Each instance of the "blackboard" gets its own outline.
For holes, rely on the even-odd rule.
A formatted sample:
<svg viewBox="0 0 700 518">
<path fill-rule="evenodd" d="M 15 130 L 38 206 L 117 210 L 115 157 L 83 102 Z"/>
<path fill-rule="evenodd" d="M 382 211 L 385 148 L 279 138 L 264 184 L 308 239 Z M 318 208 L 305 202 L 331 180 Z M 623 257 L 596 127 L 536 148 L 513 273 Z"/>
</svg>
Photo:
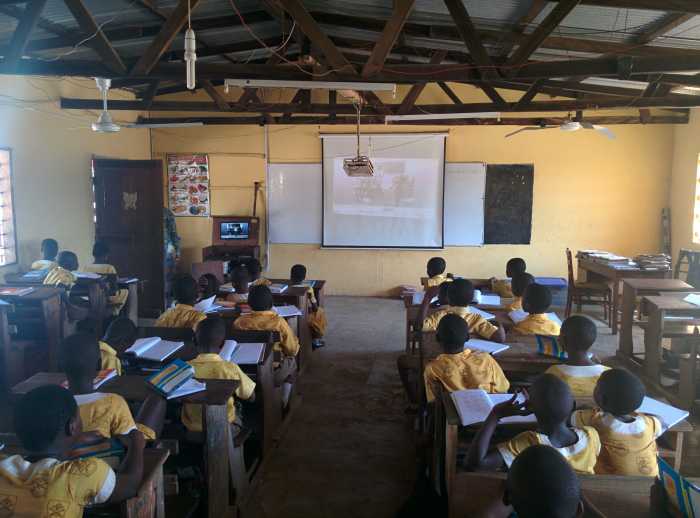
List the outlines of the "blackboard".
<svg viewBox="0 0 700 518">
<path fill-rule="evenodd" d="M 532 224 L 533 190 L 534 176 L 534 164 L 487 164 L 484 203 L 484 244 L 530 244 Z"/>
</svg>

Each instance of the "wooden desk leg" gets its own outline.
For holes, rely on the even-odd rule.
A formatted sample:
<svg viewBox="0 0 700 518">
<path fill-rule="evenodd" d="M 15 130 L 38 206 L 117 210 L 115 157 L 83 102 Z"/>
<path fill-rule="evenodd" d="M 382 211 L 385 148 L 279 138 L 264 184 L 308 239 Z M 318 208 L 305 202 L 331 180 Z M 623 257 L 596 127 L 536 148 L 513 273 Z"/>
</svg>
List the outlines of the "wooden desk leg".
<svg viewBox="0 0 700 518">
<path fill-rule="evenodd" d="M 12 341 L 8 331 L 8 322 L 6 310 L 0 310 L 0 343 L 3 353 L 3 376 L 4 394 L 7 399 L 8 405 L 10 400 L 12 387 L 24 380 L 24 367 L 20 362 L 22 354 L 13 354 L 12 345 Z M 3 306 L 3 309 L 7 307 L 11 308 L 11 306 Z"/>
<path fill-rule="evenodd" d="M 619 291 L 620 279 L 616 273 L 613 279 L 613 285 L 612 294 L 613 298 L 612 331 L 612 335 L 616 335 L 618 332 L 617 326 L 618 320 L 618 312 L 620 308 L 619 295 Z"/>
<path fill-rule="evenodd" d="M 660 379 L 660 360 L 665 312 L 652 305 L 650 309 L 649 329 L 645 333 L 645 348 L 644 369 L 647 376 L 652 383 L 659 383 Z"/>
<path fill-rule="evenodd" d="M 45 340 L 47 344 L 49 357 L 49 363 L 48 368 L 50 372 L 58 372 L 57 359 L 57 346 L 61 338 L 60 304 L 58 295 L 41 302 L 41 307 L 45 324 Z"/>
<path fill-rule="evenodd" d="M 457 471 L 457 459 L 458 437 L 458 426 L 454 425 L 446 424 L 445 433 L 445 481 L 448 494 L 448 501 L 451 496 L 452 486 L 452 481 Z"/>
<path fill-rule="evenodd" d="M 145 491 L 134 497 L 121 503 L 121 516 L 125 518 L 151 518 L 156 515 L 158 506 L 157 501 L 157 486 L 155 480 L 151 480 L 150 484 Z M 161 491 L 162 489 L 162 466 L 159 471 L 161 475 Z M 155 508 L 155 514 L 153 511 Z"/>
<path fill-rule="evenodd" d="M 124 313 L 126 317 L 133 321 L 138 328 L 138 287 L 135 283 L 133 284 L 129 284 L 128 289 L 129 293 L 127 301 L 124 308 Z"/>
<path fill-rule="evenodd" d="M 228 420 L 227 405 L 202 405 L 203 417 L 203 441 L 205 468 L 205 487 L 207 515 L 210 518 L 219 518 L 226 515 L 228 509 L 229 487 L 228 465 L 229 461 L 228 450 Z"/>
<path fill-rule="evenodd" d="M 88 298 L 92 308 L 100 313 L 100 315 L 104 315 L 106 304 L 105 296 L 98 282 L 93 282 L 88 284 Z M 95 336 L 99 338 L 103 337 L 103 332 L 102 317 L 95 322 L 94 331 Z"/>
<path fill-rule="evenodd" d="M 315 296 L 317 300 L 317 303 L 319 307 L 324 307 L 324 288 L 321 288 L 315 292 Z"/>
<path fill-rule="evenodd" d="M 631 359 L 633 356 L 633 327 L 634 313 L 636 306 L 637 290 L 626 284 L 623 285 L 622 304 L 622 310 L 620 330 L 619 351 L 627 357 Z"/>
<path fill-rule="evenodd" d="M 677 473 L 680 471 L 682 456 L 683 440 L 684 432 L 676 432 L 676 440 L 675 451 L 676 455 L 674 461 L 674 469 Z"/>
<path fill-rule="evenodd" d="M 257 366 L 258 382 L 260 389 L 260 394 L 262 397 L 262 416 L 263 422 L 262 427 L 261 450 L 261 457 L 263 460 L 271 450 L 274 436 L 274 368 L 273 355 L 270 355 L 265 363 Z"/>
</svg>

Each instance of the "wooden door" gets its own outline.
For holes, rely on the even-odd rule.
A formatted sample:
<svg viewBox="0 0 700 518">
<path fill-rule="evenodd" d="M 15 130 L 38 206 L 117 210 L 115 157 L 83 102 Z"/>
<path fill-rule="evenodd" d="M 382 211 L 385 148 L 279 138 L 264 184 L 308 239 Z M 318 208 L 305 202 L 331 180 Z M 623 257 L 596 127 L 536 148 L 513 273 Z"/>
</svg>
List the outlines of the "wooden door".
<svg viewBox="0 0 700 518">
<path fill-rule="evenodd" d="M 137 160 L 93 159 L 93 176 L 96 222 L 96 240 L 108 243 L 110 247 L 109 261 L 116 269 L 119 277 L 134 277 L 146 281 L 138 298 L 139 311 L 144 316 L 153 316 L 153 310 L 165 311 L 163 208 L 163 183 L 162 162 L 158 160 Z"/>
</svg>

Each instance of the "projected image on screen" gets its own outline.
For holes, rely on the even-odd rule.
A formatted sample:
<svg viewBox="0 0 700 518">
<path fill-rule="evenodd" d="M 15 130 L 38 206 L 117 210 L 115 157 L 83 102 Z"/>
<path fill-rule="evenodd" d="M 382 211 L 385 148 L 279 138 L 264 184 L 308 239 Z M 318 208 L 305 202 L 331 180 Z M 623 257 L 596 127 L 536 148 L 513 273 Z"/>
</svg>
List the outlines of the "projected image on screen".
<svg viewBox="0 0 700 518">
<path fill-rule="evenodd" d="M 335 158 L 334 163 L 333 204 L 332 209 L 334 214 L 379 216 L 386 217 L 423 219 L 435 217 L 434 202 L 438 184 L 433 180 L 437 175 L 440 164 L 438 160 L 424 159 L 401 160 L 397 159 L 372 159 L 375 170 L 374 177 L 348 177 L 343 169 L 343 158 Z"/>
</svg>

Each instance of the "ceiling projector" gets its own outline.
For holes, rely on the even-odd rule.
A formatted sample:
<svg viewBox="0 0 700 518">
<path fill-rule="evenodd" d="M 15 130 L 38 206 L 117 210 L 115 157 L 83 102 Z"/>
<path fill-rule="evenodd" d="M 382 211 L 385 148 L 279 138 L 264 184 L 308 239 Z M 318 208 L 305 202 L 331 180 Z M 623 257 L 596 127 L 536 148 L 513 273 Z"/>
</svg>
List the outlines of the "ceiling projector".
<svg viewBox="0 0 700 518">
<path fill-rule="evenodd" d="M 349 177 L 373 177 L 374 169 L 372 164 L 368 157 L 362 156 L 358 156 L 350 159 L 344 159 L 343 169 Z"/>
</svg>

